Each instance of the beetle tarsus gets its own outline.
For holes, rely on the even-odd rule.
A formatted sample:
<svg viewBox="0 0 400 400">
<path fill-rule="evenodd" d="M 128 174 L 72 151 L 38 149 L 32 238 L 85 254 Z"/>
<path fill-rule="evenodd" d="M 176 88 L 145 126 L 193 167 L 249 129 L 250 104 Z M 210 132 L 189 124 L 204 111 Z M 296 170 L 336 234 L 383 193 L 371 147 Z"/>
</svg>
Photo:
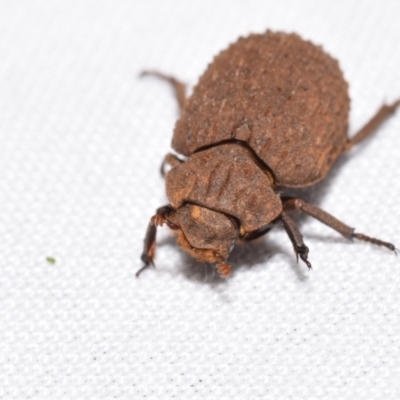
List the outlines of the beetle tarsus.
<svg viewBox="0 0 400 400">
<path fill-rule="evenodd" d="M 312 265 L 308 260 L 308 256 L 309 250 L 307 246 L 303 244 L 301 245 L 296 247 L 296 249 L 295 249 L 297 261 L 299 257 L 307 266 L 309 270 L 312 270 Z"/>
<path fill-rule="evenodd" d="M 383 241 L 379 239 L 373 238 L 363 234 L 359 233 L 353 233 L 352 237 L 359 240 L 368 242 L 372 244 L 384 247 L 392 251 L 397 255 L 399 249 L 398 249 L 391 243 Z"/>
<path fill-rule="evenodd" d="M 143 252 L 141 256 L 141 260 L 142 260 L 144 264 L 143 267 L 138 270 L 135 275 L 138 278 L 141 273 L 146 269 L 151 266 L 155 268 L 155 265 L 153 259 L 154 255 L 155 243 L 154 241 L 153 249 L 152 247 L 151 251 Z"/>
<path fill-rule="evenodd" d="M 145 263 L 145 265 L 136 272 L 135 276 L 138 278 L 141 273 L 146 269 L 151 266 L 153 266 L 155 269 L 155 265 L 153 261 L 149 261 L 151 262 Z"/>
</svg>

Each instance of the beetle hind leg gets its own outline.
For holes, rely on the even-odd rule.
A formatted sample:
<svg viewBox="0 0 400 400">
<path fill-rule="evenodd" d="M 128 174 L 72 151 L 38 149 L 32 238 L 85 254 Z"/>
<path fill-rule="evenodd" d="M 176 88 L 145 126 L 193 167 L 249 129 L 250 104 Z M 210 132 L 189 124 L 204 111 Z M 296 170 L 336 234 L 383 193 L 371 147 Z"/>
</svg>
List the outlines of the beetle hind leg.
<svg viewBox="0 0 400 400">
<path fill-rule="evenodd" d="M 186 95 L 185 96 L 186 90 L 186 85 L 173 77 L 162 73 L 157 71 L 149 70 L 144 70 L 140 75 L 141 77 L 146 76 L 153 76 L 161 79 L 165 81 L 166 81 L 172 85 L 179 107 L 180 113 L 181 113 L 184 106 Z"/>
<path fill-rule="evenodd" d="M 345 146 L 344 151 L 348 151 L 356 144 L 362 141 L 374 133 L 377 129 L 389 116 L 393 114 L 400 105 L 400 98 L 397 101 L 390 105 L 384 104 L 368 122 L 350 139 L 349 138 Z"/>
</svg>

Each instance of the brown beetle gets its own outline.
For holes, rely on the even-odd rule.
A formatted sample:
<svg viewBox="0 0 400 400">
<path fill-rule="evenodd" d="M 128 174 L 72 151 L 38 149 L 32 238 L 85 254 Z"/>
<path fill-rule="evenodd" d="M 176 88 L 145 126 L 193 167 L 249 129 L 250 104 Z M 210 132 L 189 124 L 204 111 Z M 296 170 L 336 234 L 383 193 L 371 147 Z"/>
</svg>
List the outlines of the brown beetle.
<svg viewBox="0 0 400 400">
<path fill-rule="evenodd" d="M 298 35 L 268 31 L 264 34 L 254 34 L 240 39 L 216 56 L 200 79 L 189 99 L 185 97 L 185 85 L 173 78 L 153 71 L 143 73 L 157 76 L 168 81 L 173 85 L 180 108 L 180 117 L 176 124 L 172 141 L 173 150 L 187 158 L 182 159 L 170 153 L 166 156 L 161 170 L 166 179 L 166 191 L 170 204 L 160 208 L 151 219 L 145 238 L 142 259 L 144 266 L 137 274 L 154 262 L 156 229 L 165 223 L 175 232 L 179 246 L 200 262 L 215 263 L 220 277 L 228 277 L 231 268 L 226 261 L 230 251 L 235 243 L 254 239 L 269 232 L 274 225 L 281 222 L 293 245 L 295 254 L 311 268 L 308 258 L 308 249 L 295 223 L 288 215 L 291 211 L 299 210 L 319 220 L 349 239 L 355 238 L 397 251 L 393 244 L 361 234 L 321 209 L 298 198 L 283 197 L 281 193 L 287 188 L 301 188 L 310 186 L 324 178 L 339 155 L 345 152 L 370 135 L 400 104 L 400 99 L 391 105 L 383 105 L 369 122 L 352 138 L 347 137 L 349 104 L 348 87 L 337 62 L 319 47 L 301 39 Z M 165 174 L 165 164 L 169 164 L 172 168 Z"/>
</svg>

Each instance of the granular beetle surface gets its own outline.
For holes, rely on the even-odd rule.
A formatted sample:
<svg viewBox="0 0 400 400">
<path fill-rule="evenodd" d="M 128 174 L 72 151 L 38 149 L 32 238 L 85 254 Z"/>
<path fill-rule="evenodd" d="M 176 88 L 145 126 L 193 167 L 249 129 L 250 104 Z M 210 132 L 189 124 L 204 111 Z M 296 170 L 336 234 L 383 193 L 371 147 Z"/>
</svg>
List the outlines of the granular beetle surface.
<svg viewBox="0 0 400 400">
<path fill-rule="evenodd" d="M 347 238 L 366 241 L 396 251 L 393 244 L 361 234 L 321 209 L 300 199 L 283 195 L 286 188 L 301 188 L 310 186 L 324 178 L 337 158 L 374 132 L 379 125 L 400 106 L 400 99 L 391 105 L 383 105 L 365 126 L 351 138 L 347 137 L 349 104 L 348 87 L 337 61 L 318 47 L 294 34 L 268 32 L 243 37 L 216 56 L 199 80 L 191 96 L 185 99 L 185 85 L 174 78 L 154 71 L 147 71 L 142 75 L 154 75 L 172 83 L 180 108 L 180 117 L 175 126 L 172 142 L 173 149 L 183 157 L 167 153 L 162 167 L 169 204 L 158 209 L 150 221 L 145 238 L 142 259 L 144 265 L 137 274 L 153 263 L 155 252 L 156 229 L 165 223 L 176 235 L 179 246 L 199 261 L 215 264 L 220 277 L 228 277 L 231 269 L 227 261 L 229 253 L 235 244 L 257 238 L 267 233 L 277 224 L 282 224 L 293 246 L 296 257 L 300 257 L 310 269 L 308 250 L 295 223 L 288 215 L 294 211 L 301 211 L 334 229 Z M 165 173 L 165 164 L 171 165 L 169 171 Z"/>
</svg>

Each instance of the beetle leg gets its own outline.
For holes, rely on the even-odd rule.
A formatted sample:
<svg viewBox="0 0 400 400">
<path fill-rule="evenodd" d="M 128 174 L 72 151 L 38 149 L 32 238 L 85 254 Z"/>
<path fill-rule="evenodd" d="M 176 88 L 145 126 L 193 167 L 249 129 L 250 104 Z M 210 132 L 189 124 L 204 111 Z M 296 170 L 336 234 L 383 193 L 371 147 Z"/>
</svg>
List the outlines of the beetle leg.
<svg viewBox="0 0 400 400">
<path fill-rule="evenodd" d="M 174 77 L 161 73 L 157 71 L 149 70 L 147 70 L 142 72 L 140 76 L 154 76 L 164 80 L 170 83 L 172 86 L 174 90 L 175 94 L 179 107 L 180 113 L 181 113 L 184 106 L 185 99 L 186 85 L 183 83 L 175 79 Z"/>
<path fill-rule="evenodd" d="M 312 217 L 340 233 L 346 238 L 351 240 L 354 238 L 363 241 L 369 242 L 376 245 L 385 247 L 396 253 L 396 248 L 393 244 L 374 238 L 365 235 L 360 233 L 355 233 L 353 228 L 350 227 L 323 210 L 311 204 L 309 204 L 298 198 L 282 198 L 284 211 L 288 211 L 299 210 Z"/>
<path fill-rule="evenodd" d="M 148 267 L 151 265 L 155 267 L 153 260 L 155 255 L 156 235 L 157 227 L 162 227 L 165 222 L 172 228 L 174 228 L 164 217 L 172 210 L 170 206 L 164 206 L 157 209 L 156 214 L 151 217 L 146 233 L 144 241 L 144 248 L 141 257 L 142 262 L 143 260 L 144 266 L 136 272 L 136 278 Z"/>
<path fill-rule="evenodd" d="M 136 272 L 136 277 L 138 277 L 149 265 L 153 265 L 155 267 L 153 260 L 155 253 L 155 245 L 156 233 L 157 227 L 150 221 L 147 229 L 146 234 L 144 241 L 144 247 L 143 252 L 141 256 L 141 259 L 144 263 L 143 267 Z"/>
<path fill-rule="evenodd" d="M 400 105 L 400 99 L 390 105 L 382 105 L 380 109 L 376 113 L 352 138 L 348 140 L 345 146 L 344 151 L 348 151 L 356 144 L 360 142 L 374 133 L 381 123 L 392 114 L 393 114 Z"/>
<path fill-rule="evenodd" d="M 160 170 L 162 177 L 164 177 L 166 173 L 165 168 L 166 165 L 170 165 L 172 168 L 184 162 L 184 161 L 180 159 L 175 155 L 171 153 L 168 153 L 164 158 L 164 159 L 161 165 Z"/>
<path fill-rule="evenodd" d="M 293 245 L 296 257 L 298 263 L 298 257 L 300 257 L 302 261 L 306 264 L 309 269 L 312 269 L 312 266 L 308 259 L 309 248 L 303 243 L 303 237 L 295 223 L 287 214 L 283 212 L 280 218 L 282 222 L 283 226 L 291 241 Z"/>
</svg>

